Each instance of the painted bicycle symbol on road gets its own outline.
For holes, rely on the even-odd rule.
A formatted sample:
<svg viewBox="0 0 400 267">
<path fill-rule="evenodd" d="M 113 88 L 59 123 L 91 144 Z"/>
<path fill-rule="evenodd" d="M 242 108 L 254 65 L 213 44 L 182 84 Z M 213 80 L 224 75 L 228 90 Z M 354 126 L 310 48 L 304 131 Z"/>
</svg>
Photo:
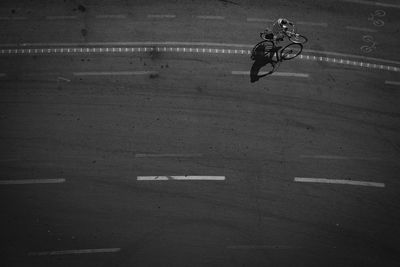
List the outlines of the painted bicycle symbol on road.
<svg viewBox="0 0 400 267">
<path fill-rule="evenodd" d="M 367 19 L 370 21 L 372 21 L 373 25 L 379 27 L 385 26 L 384 25 L 384 21 L 380 19 L 379 18 L 379 17 L 384 17 L 386 14 L 387 13 L 383 10 L 377 10 L 373 13 L 371 13 L 369 18 Z M 377 20 L 376 17 L 378 17 L 378 18 Z"/>
<path fill-rule="evenodd" d="M 361 51 L 365 53 L 369 53 L 376 49 L 376 45 L 377 43 L 375 42 L 373 37 L 369 35 L 366 35 L 362 37 L 363 41 L 370 44 L 371 45 L 364 45 L 360 47 Z"/>
</svg>

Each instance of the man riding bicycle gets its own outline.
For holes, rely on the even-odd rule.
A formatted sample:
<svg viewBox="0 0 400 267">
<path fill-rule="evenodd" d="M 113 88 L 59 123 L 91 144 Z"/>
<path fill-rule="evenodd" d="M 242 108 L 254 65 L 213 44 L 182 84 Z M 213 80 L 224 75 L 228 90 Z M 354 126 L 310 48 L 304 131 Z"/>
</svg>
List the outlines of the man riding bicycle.
<svg viewBox="0 0 400 267">
<path fill-rule="evenodd" d="M 289 30 L 288 26 L 294 26 L 294 24 L 288 20 L 284 18 L 279 18 L 272 26 L 272 30 L 268 29 L 265 30 L 265 37 L 266 39 L 270 39 L 276 42 L 283 41 L 284 37 L 287 36 L 287 31 Z"/>
</svg>

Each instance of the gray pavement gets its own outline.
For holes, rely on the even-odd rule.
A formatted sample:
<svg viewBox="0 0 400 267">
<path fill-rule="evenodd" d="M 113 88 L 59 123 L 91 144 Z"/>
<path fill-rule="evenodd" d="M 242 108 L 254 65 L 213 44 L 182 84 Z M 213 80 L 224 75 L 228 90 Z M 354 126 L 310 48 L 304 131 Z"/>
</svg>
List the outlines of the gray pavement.
<svg viewBox="0 0 400 267">
<path fill-rule="evenodd" d="M 0 181 L 65 178 L 65 183 L 49 184 L 0 185 L 0 210 L 2 225 L 0 232 L 1 260 L 3 266 L 397 266 L 399 262 L 400 185 L 398 180 L 400 144 L 399 97 L 399 72 L 302 59 L 283 62 L 278 71 L 289 76 L 269 76 L 251 84 L 248 75 L 233 75 L 231 71 L 249 71 L 252 63 L 248 55 L 174 52 L 137 52 L 133 53 L 77 53 L 50 55 L 0 55 L 0 104 Z M 270 2 L 266 1 L 109 1 L 2 1 L 0 9 L 1 48 L 57 47 L 61 42 L 80 47 L 96 42 L 189 42 L 194 47 L 220 48 L 217 43 L 236 50 L 233 44 L 252 45 L 259 41 L 258 34 L 269 22 L 249 21 L 249 18 L 275 19 L 282 15 L 300 22 L 299 30 L 310 39 L 304 49 L 341 53 L 343 58 L 399 67 L 399 8 L 337 1 Z M 337 184 L 294 182 L 295 176 L 385 183 L 383 188 Z M 137 181 L 137 176 L 202 176 L 226 176 L 224 181 Z M 384 26 L 374 26 L 368 17 L 373 11 L 385 9 Z M 359 48 L 366 44 L 361 38 L 368 33 L 377 41 L 372 52 L 364 54 Z M 370 32 L 345 29 L 349 25 L 374 31 Z M 217 45 L 199 45 L 194 42 L 211 42 Z M 197 16 L 218 16 L 223 18 L 205 19 Z M 174 15 L 174 17 L 152 17 L 147 15 Z M 301 72 L 308 77 L 290 76 Z M 397 1 L 386 1 L 395 6 Z M 113 18 L 104 15 L 120 15 Z"/>
</svg>

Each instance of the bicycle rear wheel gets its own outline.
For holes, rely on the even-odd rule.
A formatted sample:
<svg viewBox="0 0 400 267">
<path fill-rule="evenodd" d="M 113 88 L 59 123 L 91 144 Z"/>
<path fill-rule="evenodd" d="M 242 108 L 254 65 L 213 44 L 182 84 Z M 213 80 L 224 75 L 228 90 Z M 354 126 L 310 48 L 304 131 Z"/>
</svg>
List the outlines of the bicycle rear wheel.
<svg viewBox="0 0 400 267">
<path fill-rule="evenodd" d="M 302 44 L 298 43 L 291 43 L 283 48 L 280 53 L 280 56 L 282 60 L 288 60 L 292 59 L 296 57 L 302 52 L 303 46 Z"/>
<path fill-rule="evenodd" d="M 264 57 L 266 52 L 267 52 L 274 47 L 274 43 L 272 41 L 268 40 L 264 40 L 256 44 L 253 48 L 251 54 L 251 59 L 255 59 L 257 57 Z"/>
<path fill-rule="evenodd" d="M 306 43 L 308 40 L 305 36 L 298 34 L 294 34 L 289 37 L 290 41 L 294 42 L 292 43 L 297 43 L 302 44 Z"/>
</svg>

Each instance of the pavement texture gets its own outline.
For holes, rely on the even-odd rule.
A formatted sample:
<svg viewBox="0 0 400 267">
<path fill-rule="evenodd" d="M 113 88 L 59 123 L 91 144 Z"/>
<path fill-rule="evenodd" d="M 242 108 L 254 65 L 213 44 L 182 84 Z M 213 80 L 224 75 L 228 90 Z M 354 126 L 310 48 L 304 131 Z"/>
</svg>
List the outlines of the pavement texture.
<svg viewBox="0 0 400 267">
<path fill-rule="evenodd" d="M 281 63 L 279 73 L 308 73 L 308 78 L 291 76 L 267 76 L 252 84 L 248 75 L 232 75 L 232 71 L 249 71 L 252 63 L 248 54 L 213 54 L 149 51 L 137 53 L 88 53 L 57 55 L 0 55 L 0 100 L 0 181 L 30 179 L 65 179 L 65 183 L 49 184 L 0 185 L 0 222 L 1 266 L 398 266 L 400 262 L 400 181 L 400 98 L 400 73 L 326 62 L 296 59 Z M 248 18 L 276 19 L 282 16 L 297 22 L 299 31 L 310 39 L 303 48 L 385 60 L 398 67 L 400 42 L 399 33 L 400 8 L 336 1 L 115 1 L 3 1 L 0 5 L 0 38 L 2 47 L 23 47 L 24 43 L 41 43 L 50 48 L 55 43 L 87 44 L 93 42 L 205 42 L 252 45 L 259 41 L 258 33 L 272 22 L 252 21 Z M 295 177 L 313 177 L 385 183 L 385 188 L 331 184 L 293 182 Z M 187 175 L 226 176 L 224 181 L 137 181 L 137 176 L 157 176 Z M 56 255 L 36 255 L 34 253 L 104 248 L 119 248 L 117 252 Z M 377 10 L 385 10 L 384 26 L 376 26 L 368 18 Z M 359 48 L 369 44 L 374 50 L 367 54 Z M 372 36 L 375 44 L 363 42 L 364 35 Z M 144 72 L 148 74 L 123 75 L 119 72 Z M 397 1 L 385 1 L 389 5 L 397 5 Z M 197 16 L 219 16 L 219 18 L 201 18 Z M 348 26 L 365 30 L 349 30 Z"/>
</svg>

